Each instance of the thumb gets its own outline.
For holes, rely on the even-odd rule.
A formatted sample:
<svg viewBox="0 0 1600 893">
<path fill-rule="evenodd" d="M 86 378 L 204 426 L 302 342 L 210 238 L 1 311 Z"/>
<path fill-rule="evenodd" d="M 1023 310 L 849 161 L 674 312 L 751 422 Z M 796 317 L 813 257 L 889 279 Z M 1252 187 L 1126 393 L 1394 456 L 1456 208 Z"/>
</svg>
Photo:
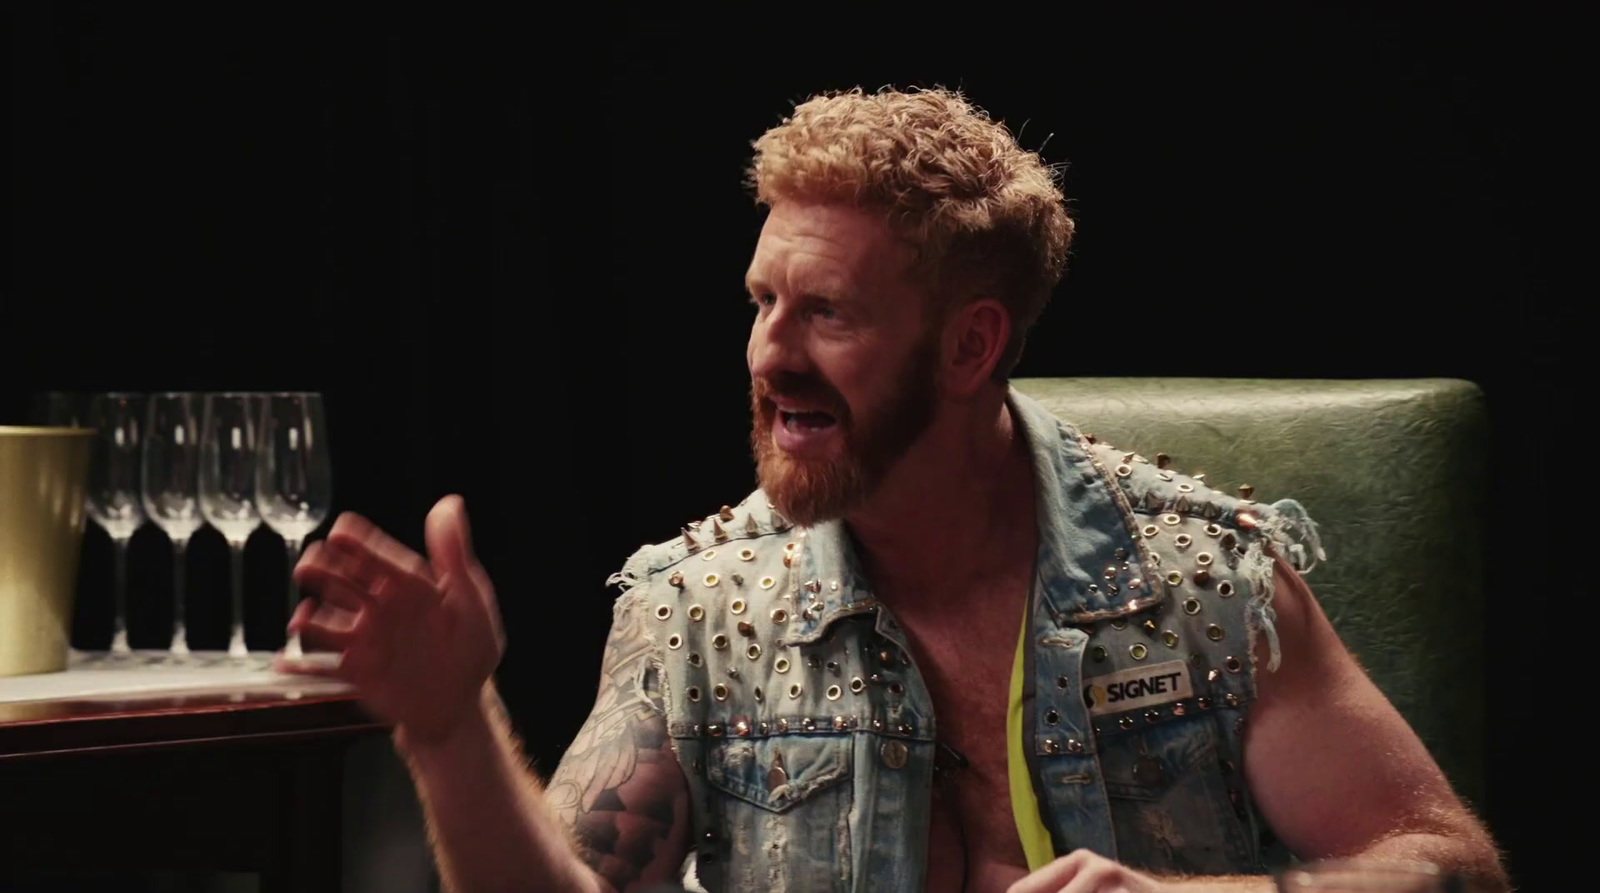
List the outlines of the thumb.
<svg viewBox="0 0 1600 893">
<path fill-rule="evenodd" d="M 462 497 L 453 494 L 438 501 L 427 515 L 425 525 L 425 541 L 429 559 L 437 575 L 442 577 L 447 575 L 458 580 L 471 580 L 476 560 L 472 551 L 470 526 Z"/>
</svg>

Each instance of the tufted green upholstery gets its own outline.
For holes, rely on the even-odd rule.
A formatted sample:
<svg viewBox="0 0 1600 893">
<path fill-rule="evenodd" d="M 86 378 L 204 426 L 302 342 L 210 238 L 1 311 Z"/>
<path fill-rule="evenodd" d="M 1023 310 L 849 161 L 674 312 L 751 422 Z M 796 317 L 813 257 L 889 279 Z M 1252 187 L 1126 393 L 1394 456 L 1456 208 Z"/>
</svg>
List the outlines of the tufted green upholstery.
<svg viewBox="0 0 1600 893">
<path fill-rule="evenodd" d="M 1482 670 L 1485 632 L 1483 540 L 1487 499 L 1487 420 L 1481 391 L 1469 382 L 1443 379 L 1330 381 L 1120 378 L 1017 379 L 1013 385 L 1101 441 L 1150 457 L 1168 452 L 1175 470 L 1206 473 L 1207 482 L 1228 492 L 1247 481 L 1263 503 L 1290 496 L 1301 502 L 1319 526 L 1328 559 L 1306 578 L 1346 644 L 1431 750 L 1463 798 L 1481 805 L 1484 785 L 1485 675 Z"/>
</svg>

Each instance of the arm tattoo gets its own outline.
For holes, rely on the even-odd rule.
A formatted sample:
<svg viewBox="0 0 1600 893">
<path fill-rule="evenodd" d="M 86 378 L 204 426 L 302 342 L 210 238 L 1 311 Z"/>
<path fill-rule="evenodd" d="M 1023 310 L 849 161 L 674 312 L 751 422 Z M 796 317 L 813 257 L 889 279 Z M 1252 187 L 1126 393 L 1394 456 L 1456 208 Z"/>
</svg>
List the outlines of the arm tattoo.
<svg viewBox="0 0 1600 893">
<path fill-rule="evenodd" d="M 653 645 L 643 626 L 644 609 L 637 599 L 622 607 L 607 641 L 598 694 L 592 712 L 551 777 L 546 790 L 547 803 L 574 834 L 587 863 L 618 892 L 641 880 L 654 881 L 674 871 L 684 855 L 688 831 L 688 789 L 671 747 L 657 669 L 652 659 Z"/>
</svg>

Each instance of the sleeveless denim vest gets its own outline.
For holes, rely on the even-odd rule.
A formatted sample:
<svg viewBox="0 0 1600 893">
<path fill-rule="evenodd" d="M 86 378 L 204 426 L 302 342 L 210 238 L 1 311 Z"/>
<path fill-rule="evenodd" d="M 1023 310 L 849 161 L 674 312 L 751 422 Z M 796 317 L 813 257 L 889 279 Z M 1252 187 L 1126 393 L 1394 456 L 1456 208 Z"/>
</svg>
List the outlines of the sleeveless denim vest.
<svg viewBox="0 0 1600 893">
<path fill-rule="evenodd" d="M 1265 634 L 1272 664 L 1278 652 L 1270 604 L 1274 550 L 1304 570 L 1319 551 L 1313 524 L 1292 500 L 1268 506 L 1230 497 L 1132 454 L 1092 441 L 1014 389 L 1009 402 L 1033 453 L 1040 537 L 1025 656 L 1024 744 L 1040 814 L 1058 856 L 1083 847 L 1143 871 L 1233 875 L 1264 871 L 1260 824 L 1242 773 L 1242 733 L 1255 692 L 1254 641 Z M 841 522 L 795 529 L 757 491 L 740 504 L 686 526 L 682 537 L 640 549 L 611 581 L 625 588 L 616 609 L 646 611 L 653 636 L 652 672 L 664 702 L 668 729 L 692 796 L 693 848 L 683 868 L 687 886 L 710 891 L 920 891 L 924 885 L 938 721 L 912 652 L 890 609 L 875 598 Z"/>
</svg>

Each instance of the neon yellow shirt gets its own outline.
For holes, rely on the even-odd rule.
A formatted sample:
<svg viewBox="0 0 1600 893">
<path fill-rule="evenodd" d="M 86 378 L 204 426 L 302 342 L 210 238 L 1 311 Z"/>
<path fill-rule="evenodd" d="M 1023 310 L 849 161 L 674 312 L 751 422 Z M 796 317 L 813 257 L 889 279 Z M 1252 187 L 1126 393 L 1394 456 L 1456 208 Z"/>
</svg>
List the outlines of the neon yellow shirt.
<svg viewBox="0 0 1600 893">
<path fill-rule="evenodd" d="M 1025 610 L 1012 670 L 1007 711 L 1008 772 L 1011 803 L 1020 839 L 1030 871 L 1037 870 L 1055 859 L 1050 835 L 1042 822 L 1026 758 L 1022 718 L 1028 624 L 1029 611 Z"/>
</svg>

